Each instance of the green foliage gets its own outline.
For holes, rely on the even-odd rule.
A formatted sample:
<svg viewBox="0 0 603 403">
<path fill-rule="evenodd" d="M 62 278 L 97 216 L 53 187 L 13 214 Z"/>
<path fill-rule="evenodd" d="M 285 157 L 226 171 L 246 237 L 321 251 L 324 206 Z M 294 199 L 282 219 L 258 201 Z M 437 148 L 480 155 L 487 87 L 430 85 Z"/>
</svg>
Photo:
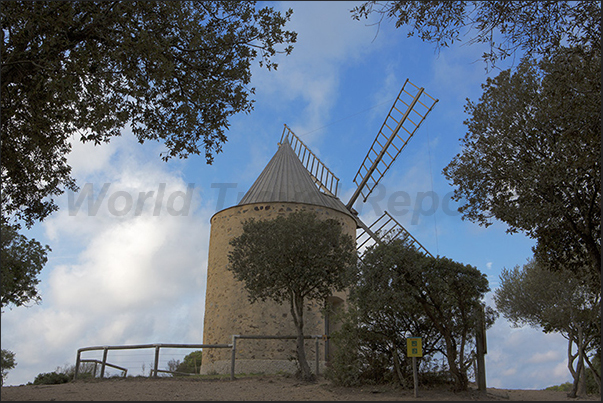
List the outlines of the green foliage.
<svg viewBox="0 0 603 403">
<path fill-rule="evenodd" d="M 45 385 L 58 384 L 67 383 L 71 380 L 67 374 L 54 372 L 44 373 L 38 374 L 34 380 L 33 385 Z"/>
<path fill-rule="evenodd" d="M 8 375 L 8 371 L 14 368 L 17 364 L 14 359 L 15 353 L 9 350 L 1 349 L 0 356 L 0 366 L 1 380 L 1 384 L 3 384 Z"/>
<path fill-rule="evenodd" d="M 360 20 L 374 13 L 381 14 L 381 19 L 394 19 L 396 28 L 408 27 L 408 37 L 416 35 L 424 41 L 431 42 L 439 49 L 468 38 L 467 44 L 482 43 L 488 44 L 490 50 L 481 56 L 487 64 L 494 66 L 497 61 L 523 51 L 526 55 L 547 54 L 555 50 L 564 42 L 574 45 L 587 45 L 593 48 L 600 48 L 601 26 L 601 7 L 599 2 L 587 1 L 512 1 L 390 1 L 384 2 L 368 1 L 352 9 L 353 19 Z"/>
<path fill-rule="evenodd" d="M 198 350 L 192 352 L 185 356 L 183 362 L 177 367 L 177 371 L 181 372 L 190 373 L 198 373 L 201 365 L 202 359 L 202 350 Z"/>
<path fill-rule="evenodd" d="M 429 258 L 397 239 L 370 248 L 362 258 L 359 281 L 351 290 L 349 302 L 351 307 L 344 329 L 333 341 L 342 347 L 337 348 L 330 377 L 341 384 L 351 385 L 366 380 L 373 382 L 394 381 L 406 387 L 412 386 L 412 373 L 411 362 L 406 356 L 406 336 L 422 336 L 424 358 L 419 360 L 419 369 L 425 373 L 437 374 L 446 368 L 454 381 L 455 390 L 466 390 L 468 383 L 468 372 L 472 363 L 471 349 L 482 306 L 481 300 L 489 289 L 487 278 L 474 267 L 458 263 L 446 258 Z M 496 318 L 494 311 L 486 309 L 486 327 L 490 327 Z M 436 360 L 437 355 L 445 357 L 445 362 Z"/>
<path fill-rule="evenodd" d="M 272 58 L 278 53 L 290 54 L 297 33 L 282 29 L 293 13 L 289 10 L 283 15 L 270 7 L 256 9 L 256 2 L 145 1 L 141 2 L 38 2 L 12 1 L 0 3 L 2 19 L 1 106 L 2 201 L 3 215 L 21 220 L 29 226 L 46 217 L 58 208 L 53 199 L 67 189 L 78 190 L 65 157 L 71 148 L 71 139 L 101 143 L 119 135 L 127 124 L 140 143 L 153 140 L 164 143 L 168 151 L 160 156 L 165 160 L 204 153 L 207 163 L 211 164 L 215 154 L 221 152 L 231 116 L 239 112 L 249 113 L 253 108 L 251 81 L 251 64 L 255 60 L 270 70 L 278 67 Z"/>
<path fill-rule="evenodd" d="M 202 360 L 202 350 L 198 350 L 192 352 L 185 356 L 182 362 L 173 359 L 168 362 L 168 368 L 170 371 L 179 372 L 171 376 L 185 376 L 181 374 L 198 374 L 199 372 Z"/>
<path fill-rule="evenodd" d="M 299 211 L 270 220 L 257 221 L 253 219 L 244 222 L 242 234 L 229 242 L 232 248 L 229 254 L 229 269 L 237 280 L 243 282 L 251 302 L 270 300 L 280 304 L 285 303 L 289 304 L 294 323 L 297 330 L 297 357 L 303 378 L 308 380 L 313 378 L 305 357 L 303 337 L 303 314 L 306 302 L 313 300 L 323 304 L 334 291 L 342 291 L 352 283 L 354 274 L 353 269 L 356 259 L 355 244 L 351 236 L 343 233 L 341 223 L 334 219 L 320 220 L 314 212 Z"/>
<path fill-rule="evenodd" d="M 253 219 L 246 221 L 243 225 L 243 233 L 231 241 L 232 249 L 229 253 L 229 268 L 237 279 L 244 282 L 251 301 L 271 299 L 278 303 L 289 302 L 291 294 L 313 300 L 323 301 L 332 294 L 333 290 L 342 291 L 353 281 L 351 268 L 355 262 L 355 246 L 351 236 L 342 233 L 342 224 L 334 219 L 320 220 L 314 212 L 299 211 L 270 220 L 257 221 Z"/>
<path fill-rule="evenodd" d="M 338 385 L 349 387 L 361 385 L 366 379 L 362 377 L 362 373 L 363 361 L 360 355 L 360 341 L 358 336 L 357 338 L 358 327 L 350 321 L 344 322 L 340 331 L 336 331 L 331 334 L 330 343 L 337 348 L 336 352 L 330 360 L 324 374 L 326 378 Z"/>
<path fill-rule="evenodd" d="M 539 264 L 536 260 L 532 259 L 521 268 L 517 266 L 511 270 L 503 268 L 499 277 L 501 282 L 499 287 L 495 291 L 493 297 L 497 308 L 514 326 L 519 327 L 525 325 L 542 328 L 546 332 L 562 332 L 566 337 L 573 327 L 579 326 L 585 329 L 592 327 L 593 332 L 597 332 L 596 325 L 600 320 L 600 293 L 592 293 L 589 288 L 585 286 L 583 281 L 572 273 L 567 271 L 551 271 Z"/>
<path fill-rule="evenodd" d="M 77 380 L 93 379 L 96 375 L 96 370 L 101 366 L 94 363 L 88 362 L 80 363 Z M 75 365 L 70 366 L 66 366 L 61 372 L 66 374 L 72 381 L 75 377 Z M 59 372 L 58 370 L 55 372 Z"/>
<path fill-rule="evenodd" d="M 510 232 L 522 231 L 537 240 L 536 253 L 540 260 L 547 262 L 551 267 L 591 267 L 593 289 L 600 289 L 601 247 L 601 169 L 601 3 L 592 1 L 450 1 L 366 1 L 352 10 L 353 18 L 359 20 L 375 13 L 384 18 L 393 19 L 397 27 L 407 26 L 409 36 L 416 34 L 423 40 L 434 43 L 438 49 L 468 37 L 468 43 L 486 43 L 491 49 L 482 56 L 488 65 L 518 53 L 524 57 L 513 75 L 510 70 L 502 71 L 496 78 L 487 80 L 480 103 L 467 103 L 466 110 L 470 117 L 466 122 L 469 132 L 462 141 L 463 149 L 444 170 L 444 174 L 456 187 L 454 199 L 463 203 L 460 210 L 465 218 L 487 226 L 495 219 L 508 223 Z"/>
<path fill-rule="evenodd" d="M 577 386 L 580 376 L 580 367 L 585 364 L 580 358 L 580 351 L 584 354 L 591 378 L 600 380 L 600 361 L 598 368 L 595 360 L 589 359 L 596 356 L 596 352 L 600 351 L 601 317 L 600 290 L 593 292 L 589 282 L 568 271 L 551 271 L 533 259 L 521 268 L 517 267 L 511 270 L 503 269 L 500 276 L 501 285 L 494 293 L 494 300 L 499 311 L 515 326 L 528 325 L 541 328 L 546 332 L 560 332 L 568 341 L 568 364 Z M 571 353 L 573 345 L 576 345 L 576 353 Z"/>
<path fill-rule="evenodd" d="M 600 347 L 591 360 L 592 367 L 587 368 L 586 373 L 586 392 L 589 394 L 601 394 L 601 352 Z"/>
<path fill-rule="evenodd" d="M 423 348 L 426 355 L 431 354 L 440 348 L 442 339 L 434 325 L 418 307 L 418 304 L 409 291 L 404 278 L 404 271 L 396 268 L 418 265 L 424 257 L 413 250 L 393 242 L 389 247 L 380 247 L 378 254 L 374 248 L 364 255 L 360 269 L 361 275 L 356 286 L 351 288 L 349 301 L 353 304 L 353 310 L 347 320 L 349 326 L 356 329 L 355 333 L 347 328 L 334 343 L 343 341 L 351 336 L 361 345 L 356 351 L 359 361 L 365 363 L 357 377 L 370 382 L 380 382 L 386 380 L 393 380 L 404 386 L 412 385 L 412 369 L 408 360 L 404 359 L 406 351 L 406 335 L 422 335 L 425 341 Z M 342 360 L 345 367 L 347 358 L 338 356 L 334 361 Z M 394 249 L 394 245 L 402 246 Z"/>
<path fill-rule="evenodd" d="M 545 390 L 550 391 L 554 391 L 569 392 L 572 388 L 572 384 L 571 382 L 567 382 L 559 385 L 556 385 L 545 388 Z"/>
<path fill-rule="evenodd" d="M 601 60 L 600 49 L 564 48 L 537 63 L 529 59 L 524 59 L 513 74 L 509 69 L 483 84 L 484 92 L 478 103 L 468 102 L 466 110 L 470 116 L 465 122 L 469 131 L 461 142 L 463 149 L 442 172 L 456 186 L 454 198 L 463 202 L 460 210 L 466 218 L 488 227 L 495 218 L 509 225 L 509 232 L 521 231 L 538 241 L 535 252 L 538 259 L 552 269 L 568 268 L 577 272 L 585 267 L 590 268 L 592 289 L 600 289 L 601 247 L 600 239 L 601 231 Z"/>
<path fill-rule="evenodd" d="M 36 288 L 39 281 L 37 277 L 47 261 L 47 254 L 50 248 L 42 245 L 34 239 L 30 240 L 17 232 L 17 226 L 5 224 L 4 220 L 1 220 L 1 240 L 0 260 L 1 280 L 0 284 L 1 296 L 1 307 L 3 308 L 8 305 L 21 306 L 31 302 L 38 303 L 41 299 Z"/>
</svg>

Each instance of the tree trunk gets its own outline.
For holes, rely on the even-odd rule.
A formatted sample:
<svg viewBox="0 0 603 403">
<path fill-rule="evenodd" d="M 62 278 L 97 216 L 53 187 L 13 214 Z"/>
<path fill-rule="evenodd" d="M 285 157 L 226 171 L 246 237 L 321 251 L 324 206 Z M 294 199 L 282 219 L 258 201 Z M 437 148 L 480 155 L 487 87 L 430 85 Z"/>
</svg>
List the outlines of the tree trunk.
<svg viewBox="0 0 603 403">
<path fill-rule="evenodd" d="M 463 391 L 467 390 L 468 386 L 468 379 L 465 372 L 461 371 L 457 362 L 457 352 L 451 336 L 450 334 L 444 335 L 446 346 L 447 355 L 446 354 L 450 372 L 453 377 L 455 382 L 454 389 L 456 391 Z"/>
<path fill-rule="evenodd" d="M 304 325 L 303 318 L 303 310 L 304 306 L 302 297 L 293 296 L 291 303 L 291 311 L 297 331 L 297 349 L 296 347 L 297 358 L 300 370 L 300 376 L 303 381 L 311 382 L 315 380 L 315 376 L 311 371 L 306 359 L 304 337 L 303 329 Z"/>
<path fill-rule="evenodd" d="M 577 346 L 577 356 L 578 360 L 575 371 L 571 371 L 574 378 L 573 386 L 567 397 L 574 398 L 579 395 L 583 396 L 586 392 L 585 381 L 584 354 L 584 347 L 582 329 L 579 325 L 577 339 L 575 342 Z M 571 339 L 570 341 L 570 351 L 571 349 Z"/>
<path fill-rule="evenodd" d="M 599 391 L 599 394 L 601 394 L 601 383 L 600 368 L 599 370 L 592 364 L 587 355 L 585 355 L 585 360 L 589 367 L 591 371 L 595 381 L 597 383 Z"/>
<path fill-rule="evenodd" d="M 395 343 L 394 343 L 392 351 L 392 355 L 395 372 L 395 375 L 396 373 L 398 379 L 399 385 L 404 386 L 405 386 L 405 384 L 404 377 L 402 373 L 400 361 Z"/>
</svg>

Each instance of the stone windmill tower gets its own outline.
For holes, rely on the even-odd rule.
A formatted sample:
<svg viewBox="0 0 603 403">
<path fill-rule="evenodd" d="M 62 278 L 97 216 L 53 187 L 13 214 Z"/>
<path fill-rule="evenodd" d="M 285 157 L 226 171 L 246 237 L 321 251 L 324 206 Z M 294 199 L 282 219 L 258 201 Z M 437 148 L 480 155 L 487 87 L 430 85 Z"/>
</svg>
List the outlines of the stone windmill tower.
<svg viewBox="0 0 603 403">
<path fill-rule="evenodd" d="M 243 222 L 249 219 L 268 220 L 300 210 L 313 211 L 320 217 L 337 219 L 342 222 L 344 232 L 356 238 L 359 252 L 369 242 L 381 242 L 381 237 L 387 235 L 402 238 L 423 252 L 430 254 L 387 212 L 370 226 L 365 225 L 352 207 L 358 197 L 363 196 L 365 201 L 403 148 L 408 142 L 437 101 L 413 84 L 406 80 L 379 133 L 354 179 L 357 189 L 346 205 L 337 197 L 338 179 L 286 125 L 277 151 L 238 205 L 220 211 L 211 218 L 211 226 L 203 338 L 203 344 L 219 344 L 230 343 L 233 335 L 255 335 L 288 336 L 296 334 L 288 306 L 269 301 L 250 304 L 245 290 L 228 269 L 229 241 L 242 233 Z M 295 343 L 288 340 L 245 340 L 237 345 L 236 369 L 238 373 L 262 372 L 273 373 L 279 371 L 294 372 Z M 320 313 L 325 301 L 314 301 L 304 315 L 304 333 L 308 335 L 328 335 L 337 327 Z M 203 353 L 202 373 L 228 373 L 230 369 L 230 349 L 206 349 Z M 345 305 L 346 293 L 332 295 L 330 303 L 336 309 Z M 306 349 L 307 357 L 314 357 L 314 343 L 308 342 Z M 327 345 L 322 359 L 327 360 L 329 353 Z M 406 89 L 408 83 L 417 91 Z"/>
</svg>

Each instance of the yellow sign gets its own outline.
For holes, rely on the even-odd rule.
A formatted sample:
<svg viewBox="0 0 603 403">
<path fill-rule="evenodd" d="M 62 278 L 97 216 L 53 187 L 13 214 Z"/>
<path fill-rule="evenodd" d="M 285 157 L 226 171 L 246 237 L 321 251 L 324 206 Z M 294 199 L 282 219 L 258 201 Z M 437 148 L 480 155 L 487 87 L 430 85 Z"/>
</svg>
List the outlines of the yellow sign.
<svg viewBox="0 0 603 403">
<path fill-rule="evenodd" d="M 422 342 L 420 337 L 411 337 L 407 338 L 407 357 L 422 357 Z"/>
</svg>

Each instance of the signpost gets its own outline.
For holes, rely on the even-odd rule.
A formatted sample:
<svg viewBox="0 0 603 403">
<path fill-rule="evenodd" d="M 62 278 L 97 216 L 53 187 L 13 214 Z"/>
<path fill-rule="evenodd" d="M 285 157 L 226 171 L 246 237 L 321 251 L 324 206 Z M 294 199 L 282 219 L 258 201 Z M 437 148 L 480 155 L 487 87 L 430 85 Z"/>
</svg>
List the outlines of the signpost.
<svg viewBox="0 0 603 403">
<path fill-rule="evenodd" d="M 414 386 L 414 397 L 417 398 L 418 396 L 418 378 L 416 362 L 416 357 L 423 357 L 422 350 L 422 341 L 420 337 L 407 337 L 407 357 L 412 357 L 413 374 Z"/>
</svg>

